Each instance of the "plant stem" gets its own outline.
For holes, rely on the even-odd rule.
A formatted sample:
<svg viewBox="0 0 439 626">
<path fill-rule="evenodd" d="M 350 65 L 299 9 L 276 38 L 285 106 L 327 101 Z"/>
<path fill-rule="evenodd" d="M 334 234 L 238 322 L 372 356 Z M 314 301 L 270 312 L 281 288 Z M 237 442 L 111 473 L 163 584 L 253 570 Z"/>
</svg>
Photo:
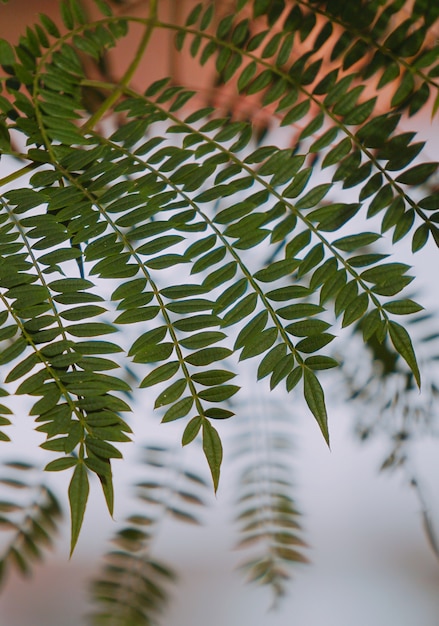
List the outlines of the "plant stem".
<svg viewBox="0 0 439 626">
<path fill-rule="evenodd" d="M 32 163 L 0 179 L 0 186 L 6 185 L 11 182 L 30 172 L 41 165 L 41 163 Z"/>
<path fill-rule="evenodd" d="M 144 34 L 141 40 L 135 55 L 133 59 L 119 83 L 114 90 L 83 126 L 84 131 L 91 130 L 105 114 L 117 101 L 124 90 L 129 84 L 141 61 L 146 48 L 150 40 L 151 36 L 156 24 L 158 7 L 158 0 L 150 0 L 150 12 L 149 17 Z"/>
</svg>

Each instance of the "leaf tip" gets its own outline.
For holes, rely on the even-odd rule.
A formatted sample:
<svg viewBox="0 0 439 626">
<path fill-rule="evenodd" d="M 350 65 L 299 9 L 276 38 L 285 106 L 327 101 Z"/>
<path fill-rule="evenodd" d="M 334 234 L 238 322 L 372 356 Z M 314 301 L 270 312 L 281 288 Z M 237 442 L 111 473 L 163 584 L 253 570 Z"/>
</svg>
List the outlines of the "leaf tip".
<svg viewBox="0 0 439 626">
<path fill-rule="evenodd" d="M 215 494 L 217 493 L 220 477 L 220 472 L 223 454 L 221 441 L 218 433 L 208 420 L 204 418 L 203 425 L 203 449 L 211 472 Z"/>
</svg>

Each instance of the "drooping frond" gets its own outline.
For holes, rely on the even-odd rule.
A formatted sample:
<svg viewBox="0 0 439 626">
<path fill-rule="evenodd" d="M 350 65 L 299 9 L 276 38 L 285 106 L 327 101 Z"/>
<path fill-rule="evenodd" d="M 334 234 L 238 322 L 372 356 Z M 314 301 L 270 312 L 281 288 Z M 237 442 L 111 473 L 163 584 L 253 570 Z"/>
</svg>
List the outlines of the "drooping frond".
<svg viewBox="0 0 439 626">
<path fill-rule="evenodd" d="M 244 423 L 239 434 L 235 439 L 236 447 L 234 454 L 238 469 L 236 515 L 240 538 L 236 548 L 246 556 L 240 558 L 240 567 L 246 574 L 248 581 L 268 586 L 272 590 L 275 602 L 285 594 L 285 586 L 297 564 L 309 563 L 304 551 L 306 544 L 302 537 L 300 514 L 293 497 L 294 488 L 293 473 L 293 446 L 290 423 L 285 418 L 286 406 L 282 403 L 259 403 L 250 401 L 246 406 L 241 407 L 240 415 Z"/>
<path fill-rule="evenodd" d="M 162 20 L 155 0 L 151 0 L 147 17 L 114 15 L 104 0 L 96 2 L 103 16 L 91 22 L 76 0 L 61 3 L 63 34 L 46 15 L 14 46 L 1 41 L 0 147 L 3 153 L 20 158 L 26 165 L 2 179 L 0 287 L 1 363 L 5 368 L 5 386 L 35 399 L 31 412 L 48 439 L 42 446 L 58 455 L 47 469 L 73 469 L 69 492 L 72 515 L 72 549 L 76 543 L 88 496 L 90 471 L 99 476 L 110 511 L 114 507 L 110 459 L 122 456 L 114 442 L 128 442 L 130 429 L 119 413 L 131 409 L 125 395 L 131 388 L 120 375 L 122 360 L 133 360 L 144 388 L 160 385 L 154 406 L 165 407 L 163 423 L 183 419 L 182 438 L 185 445 L 200 435 L 216 489 L 223 455 L 220 436 L 213 423 L 234 414 L 221 405 L 240 391 L 232 381 L 239 360 L 257 359 L 259 379 L 270 376 L 271 387 L 283 384 L 289 393 L 300 387 L 327 443 L 330 433 L 319 370 L 337 366 L 325 348 L 342 328 L 361 321 L 364 341 L 387 342 L 406 361 L 418 386 L 420 374 L 409 334 L 394 316 L 420 308 L 399 294 L 412 281 L 408 266 L 375 251 L 373 244 L 384 234 L 395 242 L 409 236 L 416 251 L 431 237 L 439 242 L 436 190 L 423 197 L 418 187 L 433 177 L 438 164 L 423 161 L 423 143 L 398 127 L 402 112 L 415 113 L 437 89 L 438 49 L 431 36 L 437 14 L 416 1 L 408 13 L 402 3 L 262 0 L 237 0 L 234 10 L 216 15 L 214 2 L 199 3 L 183 23 Z M 274 145 L 261 141 L 253 115 L 240 117 L 196 100 L 194 90 L 164 77 L 138 90 L 131 81 L 155 30 L 174 34 L 177 50 L 189 54 L 195 67 L 211 63 L 214 80 L 267 115 L 280 138 Z M 87 59 L 97 62 L 126 35 L 134 23 L 144 28 L 140 45 L 122 78 L 96 80 L 87 75 Z M 364 219 L 381 216 L 381 234 L 365 227 Z M 90 109 L 90 89 L 99 91 L 101 103 Z M 364 245 L 373 246 L 369 254 L 361 254 Z"/>
<path fill-rule="evenodd" d="M 364 354 L 359 343 L 357 351 L 353 350 L 346 354 L 341 369 L 348 391 L 348 400 L 353 409 L 356 434 L 362 442 L 380 437 L 388 440 L 388 449 L 381 466 L 381 471 L 400 471 L 406 483 L 413 488 L 419 503 L 424 528 L 429 544 L 439 558 L 437 533 L 431 512 L 431 505 L 424 492 L 424 481 L 417 461 L 416 446 L 426 437 L 438 437 L 436 404 L 439 396 L 439 389 L 437 383 L 437 364 L 439 357 L 437 346 L 438 333 L 434 329 L 437 321 L 433 315 L 421 313 L 411 320 L 410 328 L 416 337 L 419 348 L 420 362 L 425 374 L 422 395 L 418 392 L 412 373 L 391 349 L 387 342 L 379 343 L 373 340 L 364 348 L 372 353 L 369 367 L 365 367 Z M 354 332 L 353 342 L 357 339 Z"/>
</svg>

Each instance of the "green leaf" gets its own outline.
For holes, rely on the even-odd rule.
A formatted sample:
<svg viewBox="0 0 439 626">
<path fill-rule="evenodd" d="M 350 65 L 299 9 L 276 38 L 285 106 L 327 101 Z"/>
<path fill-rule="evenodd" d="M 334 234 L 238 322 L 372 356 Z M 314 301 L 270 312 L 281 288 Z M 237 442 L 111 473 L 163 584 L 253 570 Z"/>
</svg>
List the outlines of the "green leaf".
<svg viewBox="0 0 439 626">
<path fill-rule="evenodd" d="M 10 66 L 14 64 L 16 59 L 15 58 L 14 50 L 13 49 L 9 42 L 4 39 L 0 38 L 0 65 L 6 66 Z"/>
<path fill-rule="evenodd" d="M 94 0 L 99 9 L 104 16 L 111 17 L 113 13 L 111 7 L 103 0 Z"/>
<path fill-rule="evenodd" d="M 174 344 L 170 342 L 166 342 L 156 345 L 152 345 L 146 346 L 139 352 L 134 356 L 133 361 L 137 363 L 152 363 L 169 359 L 172 354 L 174 350 Z"/>
<path fill-rule="evenodd" d="M 184 347 L 192 350 L 206 347 L 214 343 L 217 343 L 227 337 L 224 333 L 216 331 L 206 331 L 204 332 L 197 333 L 189 337 L 180 340 L 180 345 Z"/>
<path fill-rule="evenodd" d="M 223 266 L 216 270 L 207 276 L 204 280 L 202 284 L 204 289 L 212 289 L 232 279 L 235 275 L 237 271 L 237 265 L 236 261 L 232 261 Z"/>
<path fill-rule="evenodd" d="M 348 236 L 338 239 L 332 244 L 339 249 L 345 251 L 350 252 L 359 248 L 368 246 L 376 241 L 381 237 L 379 234 L 371 233 L 362 233 Z"/>
<path fill-rule="evenodd" d="M 352 144 L 350 138 L 346 137 L 344 139 L 328 152 L 324 159 L 322 163 L 322 168 L 324 168 L 339 163 L 342 159 L 348 155 L 352 148 Z"/>
<path fill-rule="evenodd" d="M 413 253 L 418 251 L 424 247 L 428 240 L 429 234 L 430 233 L 428 225 L 424 223 L 417 228 L 413 236 L 412 243 L 412 251 Z"/>
<path fill-rule="evenodd" d="M 345 311 L 347 306 L 357 297 L 358 293 L 358 283 L 355 279 L 350 281 L 349 281 L 341 288 L 336 297 L 335 302 L 334 310 L 337 317 L 344 311 Z"/>
<path fill-rule="evenodd" d="M 167 235 L 162 237 L 157 237 L 151 241 L 139 247 L 136 251 L 139 254 L 151 255 L 166 249 L 184 240 L 184 237 L 177 235 Z"/>
<path fill-rule="evenodd" d="M 109 324 L 101 322 L 88 322 L 80 324 L 73 324 L 66 327 L 66 331 L 70 334 L 76 337 L 95 337 L 98 335 L 102 335 L 110 333 L 117 332 L 117 328 Z"/>
<path fill-rule="evenodd" d="M 396 181 L 402 183 L 410 185 L 419 185 L 425 182 L 430 176 L 436 172 L 438 165 L 437 163 L 422 163 L 424 164 L 417 165 L 413 167 L 401 174 L 396 178 Z"/>
<path fill-rule="evenodd" d="M 324 250 L 323 244 L 319 243 L 310 250 L 306 255 L 302 261 L 300 265 L 297 273 L 297 277 L 300 278 L 304 276 L 323 260 L 325 251 Z"/>
<path fill-rule="evenodd" d="M 118 449 L 114 446 L 105 441 L 103 441 L 95 437 L 88 435 L 86 441 L 86 445 L 88 452 L 104 460 L 115 458 L 122 459 L 122 455 Z"/>
<path fill-rule="evenodd" d="M 318 185 L 310 191 L 304 196 L 295 204 L 298 209 L 307 209 L 312 207 L 318 204 L 327 194 L 332 187 L 332 183 L 326 183 L 324 184 Z"/>
<path fill-rule="evenodd" d="M 197 416 L 190 420 L 185 429 L 182 438 L 182 444 L 183 446 L 187 445 L 193 441 L 197 436 L 200 430 L 203 423 L 203 417 Z"/>
<path fill-rule="evenodd" d="M 251 293 L 246 296 L 235 305 L 223 318 L 221 326 L 226 327 L 238 323 L 249 315 L 255 310 L 257 303 L 258 298 L 256 293 Z"/>
<path fill-rule="evenodd" d="M 366 270 L 361 274 L 361 278 L 367 282 L 375 283 L 379 285 L 388 283 L 396 280 L 407 272 L 411 268 L 407 264 L 393 262 L 395 263 L 388 263 Z"/>
<path fill-rule="evenodd" d="M 257 66 L 255 61 L 251 61 L 244 69 L 240 75 L 238 82 L 238 90 L 241 92 L 247 87 L 253 78 L 257 70 Z"/>
<path fill-rule="evenodd" d="M 384 304 L 383 307 L 385 310 L 393 314 L 400 315 L 406 315 L 415 313 L 423 310 L 423 307 L 414 301 L 410 299 L 405 299 L 403 300 L 397 300 Z"/>
<path fill-rule="evenodd" d="M 258 336 L 260 332 L 264 329 L 267 323 L 268 317 L 267 311 L 261 311 L 242 328 L 239 333 L 235 341 L 234 348 L 235 350 L 244 347 L 248 342 L 253 343 L 255 336 Z"/>
<path fill-rule="evenodd" d="M 301 321 L 290 324 L 286 327 L 287 332 L 295 336 L 302 337 L 307 337 L 318 334 L 322 333 L 330 328 L 330 324 L 324 320 L 316 319 L 306 319 Z"/>
<path fill-rule="evenodd" d="M 268 87 L 272 80 L 273 76 L 272 71 L 267 69 L 261 72 L 257 77 L 253 79 L 251 83 L 247 86 L 246 91 L 247 94 L 250 95 L 257 93 Z"/>
<path fill-rule="evenodd" d="M 310 146 L 310 152 L 319 152 L 325 148 L 333 143 L 339 131 L 338 127 L 333 127 L 329 129 Z"/>
<path fill-rule="evenodd" d="M 197 366 L 205 366 L 217 361 L 222 360 L 226 358 L 232 354 L 232 350 L 228 348 L 222 347 L 212 347 L 210 348 L 205 348 L 192 353 L 185 358 L 186 361 L 192 365 Z"/>
<path fill-rule="evenodd" d="M 237 375 L 226 370 L 218 370 L 213 370 L 201 372 L 192 374 L 191 379 L 200 384 L 205 386 L 209 386 L 221 384 L 228 381 Z"/>
<path fill-rule="evenodd" d="M 279 344 L 269 350 L 262 360 L 258 368 L 257 375 L 257 379 L 260 380 L 265 377 L 272 373 L 277 364 L 286 356 L 286 346 L 283 344 Z"/>
<path fill-rule="evenodd" d="M 155 319 L 160 312 L 160 306 L 143 306 L 145 307 L 134 308 L 130 308 L 119 315 L 118 315 L 114 321 L 115 324 L 134 324 L 137 322 L 144 322 Z"/>
<path fill-rule="evenodd" d="M 224 409 L 217 407 L 210 407 L 204 411 L 204 416 L 213 419 L 229 419 L 229 418 L 234 416 L 234 413 L 232 411 Z"/>
<path fill-rule="evenodd" d="M 87 471 L 83 462 L 78 460 L 69 487 L 68 491 L 71 514 L 71 544 L 70 555 L 72 555 L 76 545 L 82 525 L 87 502 L 89 493 L 89 483 Z"/>
<path fill-rule="evenodd" d="M 304 385 L 304 396 L 308 406 L 315 418 L 320 428 L 326 442 L 329 447 L 329 435 L 325 402 L 324 393 L 320 383 L 314 373 L 310 369 L 305 367 L 303 371 Z"/>
<path fill-rule="evenodd" d="M 398 87 L 391 100 L 391 107 L 398 107 L 406 101 L 413 91 L 415 86 L 414 76 L 411 72 L 407 71 L 400 82 Z"/>
<path fill-rule="evenodd" d="M 306 186 L 312 174 L 312 167 L 307 167 L 299 172 L 294 178 L 292 183 L 283 191 L 283 196 L 287 198 L 294 198 L 300 195 Z"/>
<path fill-rule="evenodd" d="M 2 151 L 6 153 L 10 151 L 11 147 L 11 140 L 8 128 L 6 126 L 0 118 L 0 155 Z"/>
<path fill-rule="evenodd" d="M 33 369 L 35 365 L 40 362 L 36 354 L 31 354 L 25 359 L 11 370 L 5 379 L 6 383 L 12 382 L 19 379 Z"/>
<path fill-rule="evenodd" d="M 219 385 L 217 386 L 213 386 L 199 392 L 199 397 L 209 402 L 222 402 L 228 399 L 234 395 L 239 391 L 240 387 L 235 385 Z"/>
<path fill-rule="evenodd" d="M 283 126 L 291 125 L 300 120 L 309 112 L 310 106 L 310 100 L 306 99 L 292 108 L 284 117 L 280 125 Z"/>
<path fill-rule="evenodd" d="M 288 258 L 293 257 L 310 243 L 311 239 L 311 232 L 307 229 L 299 234 L 290 241 L 288 243 L 285 250 L 285 256 Z"/>
<path fill-rule="evenodd" d="M 268 299 L 275 301 L 284 301 L 297 298 L 306 298 L 310 293 L 310 289 L 306 287 L 299 285 L 291 285 L 293 286 L 282 287 L 278 289 L 270 291 L 265 294 Z"/>
<path fill-rule="evenodd" d="M 187 386 L 187 382 L 184 378 L 176 381 L 171 385 L 163 391 L 159 395 L 156 400 L 154 406 L 155 409 L 165 405 L 173 403 L 182 395 L 185 390 Z"/>
<path fill-rule="evenodd" d="M 334 359 L 330 357 L 319 355 L 315 355 L 317 356 L 312 356 L 305 359 L 305 366 L 313 370 L 323 370 L 338 367 L 339 363 Z"/>
<path fill-rule="evenodd" d="M 82 354 L 108 354 L 122 352 L 122 349 L 117 345 L 113 343 L 104 341 L 93 341 L 89 341 L 75 342 L 74 346 L 76 351 Z"/>
<path fill-rule="evenodd" d="M 302 140 L 308 137 L 317 133 L 317 132 L 322 126 L 325 120 L 323 112 L 320 112 L 317 116 L 310 121 L 303 129 L 300 134 L 299 139 Z"/>
<path fill-rule="evenodd" d="M 72 457 L 61 457 L 47 464 L 43 471 L 62 471 L 77 465 L 78 462 L 76 458 Z"/>
<path fill-rule="evenodd" d="M 177 302 L 172 302 L 166 305 L 167 309 L 175 313 L 182 315 L 186 314 L 195 313 L 208 310 L 211 311 L 214 307 L 214 302 L 210 301 L 206 299 L 196 298 L 185 300 L 181 300 Z"/>
<path fill-rule="evenodd" d="M 420 389 L 421 383 L 420 374 L 415 354 L 410 337 L 405 328 L 393 321 L 389 321 L 388 326 L 391 340 L 396 350 L 404 359 L 406 361 L 414 376 L 418 386 Z"/>
<path fill-rule="evenodd" d="M 366 313 L 368 306 L 369 302 L 369 298 L 367 293 L 362 293 L 357 297 L 346 307 L 342 323 L 342 327 L 346 327 L 356 321 Z"/>
<path fill-rule="evenodd" d="M 200 26 L 200 30 L 203 31 L 207 29 L 211 22 L 214 16 L 214 6 L 213 4 L 209 4 L 206 9 L 201 19 Z"/>
<path fill-rule="evenodd" d="M 357 106 L 344 117 L 344 123 L 347 125 L 358 125 L 364 123 L 370 116 L 374 109 L 377 98 L 373 97 L 367 101 Z"/>
<path fill-rule="evenodd" d="M 273 390 L 281 381 L 285 379 L 292 370 L 294 366 L 295 360 L 293 354 L 288 354 L 280 360 L 274 367 L 272 375 L 270 379 L 270 389 Z"/>
<path fill-rule="evenodd" d="M 48 16 L 44 14 L 39 15 L 41 22 L 46 29 L 49 34 L 56 38 L 60 38 L 60 33 L 57 26 L 56 25 Z"/>
<path fill-rule="evenodd" d="M 172 299 L 180 299 L 195 295 L 200 295 L 206 292 L 206 289 L 198 285 L 190 284 L 183 284 L 178 286 L 168 287 L 161 290 L 161 294 L 167 298 Z"/>
<path fill-rule="evenodd" d="M 363 267 L 376 264 L 390 255 L 380 254 L 365 254 L 363 255 L 359 255 L 348 258 L 348 263 L 353 267 Z"/>
<path fill-rule="evenodd" d="M 382 185 L 383 177 L 381 173 L 382 172 L 378 172 L 372 176 L 361 190 L 359 196 L 359 200 L 362 201 L 375 194 L 379 191 Z"/>
<path fill-rule="evenodd" d="M 211 425 L 209 421 L 205 419 L 203 422 L 203 429 L 202 433 L 203 441 L 203 448 L 211 473 L 215 492 L 217 491 L 219 484 L 221 464 L 222 462 L 223 453 L 221 441 L 218 433 L 215 428 Z"/>
<path fill-rule="evenodd" d="M 65 26 L 68 30 L 72 30 L 74 28 L 75 24 L 72 12 L 67 0 L 62 0 L 60 7 L 61 15 L 63 22 Z"/>
<path fill-rule="evenodd" d="M 325 346 L 332 341 L 335 337 L 334 335 L 327 333 L 323 333 L 319 334 L 315 333 L 310 336 L 303 339 L 296 344 L 296 349 L 301 352 L 307 353 L 311 353 L 316 352 Z"/>
<path fill-rule="evenodd" d="M 53 281 L 48 286 L 53 290 L 57 292 L 65 293 L 74 292 L 87 289 L 94 286 L 92 282 L 88 280 L 80 278 L 67 278 Z"/>
<path fill-rule="evenodd" d="M 278 328 L 267 328 L 258 334 L 256 332 L 252 338 L 248 337 L 246 342 L 241 352 L 239 359 L 241 361 L 258 355 L 269 350 L 276 340 L 278 335 Z"/>
<path fill-rule="evenodd" d="M 104 495 L 109 513 L 113 517 L 114 503 L 114 490 L 112 477 L 111 464 L 110 460 L 96 457 L 87 457 L 85 461 L 86 466 L 94 472 L 99 478 Z"/>
<path fill-rule="evenodd" d="M 21 337 L 15 341 L 10 345 L 6 348 L 0 352 L 0 365 L 3 365 L 13 360 L 19 356 L 27 347 L 27 342 Z"/>
<path fill-rule="evenodd" d="M 432 107 L 432 116 L 433 118 L 436 114 L 439 108 L 439 92 L 438 92 Z"/>
<path fill-rule="evenodd" d="M 302 303 L 300 304 L 288 305 L 277 310 L 277 314 L 283 319 L 289 320 L 307 317 L 315 315 L 325 310 L 322 306 L 310 303 Z"/>
<path fill-rule="evenodd" d="M 210 327 L 219 326 L 221 322 L 220 318 L 214 315 L 209 315 L 194 315 L 185 319 L 179 319 L 174 322 L 174 327 L 184 332 L 190 332 L 203 329 Z"/>
<path fill-rule="evenodd" d="M 267 267 L 263 269 L 258 271 L 254 274 L 254 278 L 261 282 L 271 282 L 283 277 L 291 274 L 299 265 L 299 261 L 295 259 L 284 259 L 286 260 L 277 261 L 272 263 Z"/>
<path fill-rule="evenodd" d="M 203 6 L 201 3 L 198 3 L 191 11 L 188 16 L 185 22 L 186 26 L 191 26 L 195 24 L 198 20 L 201 14 Z"/>
<path fill-rule="evenodd" d="M 288 392 L 292 391 L 297 385 L 298 383 L 301 379 L 303 375 L 303 369 L 301 366 L 297 366 L 287 377 L 286 384 L 286 388 Z"/>
<path fill-rule="evenodd" d="M 168 409 L 162 419 L 162 423 L 165 423 L 179 419 L 185 416 L 191 409 L 195 400 L 191 397 L 185 397 L 174 404 Z"/>
<path fill-rule="evenodd" d="M 169 268 L 180 264 L 187 263 L 189 260 L 185 256 L 177 254 L 169 254 L 156 257 L 145 262 L 145 265 L 149 268 L 155 270 L 160 270 Z"/>
</svg>

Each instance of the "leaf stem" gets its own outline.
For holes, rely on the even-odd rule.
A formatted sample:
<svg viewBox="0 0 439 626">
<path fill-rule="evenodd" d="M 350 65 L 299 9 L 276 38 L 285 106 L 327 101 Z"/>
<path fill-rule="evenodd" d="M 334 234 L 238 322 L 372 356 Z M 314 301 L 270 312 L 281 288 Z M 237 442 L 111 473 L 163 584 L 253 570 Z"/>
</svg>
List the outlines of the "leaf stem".
<svg viewBox="0 0 439 626">
<path fill-rule="evenodd" d="M 0 186 L 3 186 L 12 182 L 29 173 L 38 167 L 42 165 L 41 163 L 36 163 L 36 162 L 25 166 L 0 179 Z"/>
<path fill-rule="evenodd" d="M 118 84 L 94 114 L 88 120 L 83 127 L 85 131 L 91 130 L 105 114 L 109 110 L 113 107 L 123 92 L 125 87 L 128 86 L 142 59 L 156 25 L 158 8 L 158 0 L 150 0 L 150 11 L 144 34 L 141 40 L 135 55 L 125 73 Z"/>
</svg>

